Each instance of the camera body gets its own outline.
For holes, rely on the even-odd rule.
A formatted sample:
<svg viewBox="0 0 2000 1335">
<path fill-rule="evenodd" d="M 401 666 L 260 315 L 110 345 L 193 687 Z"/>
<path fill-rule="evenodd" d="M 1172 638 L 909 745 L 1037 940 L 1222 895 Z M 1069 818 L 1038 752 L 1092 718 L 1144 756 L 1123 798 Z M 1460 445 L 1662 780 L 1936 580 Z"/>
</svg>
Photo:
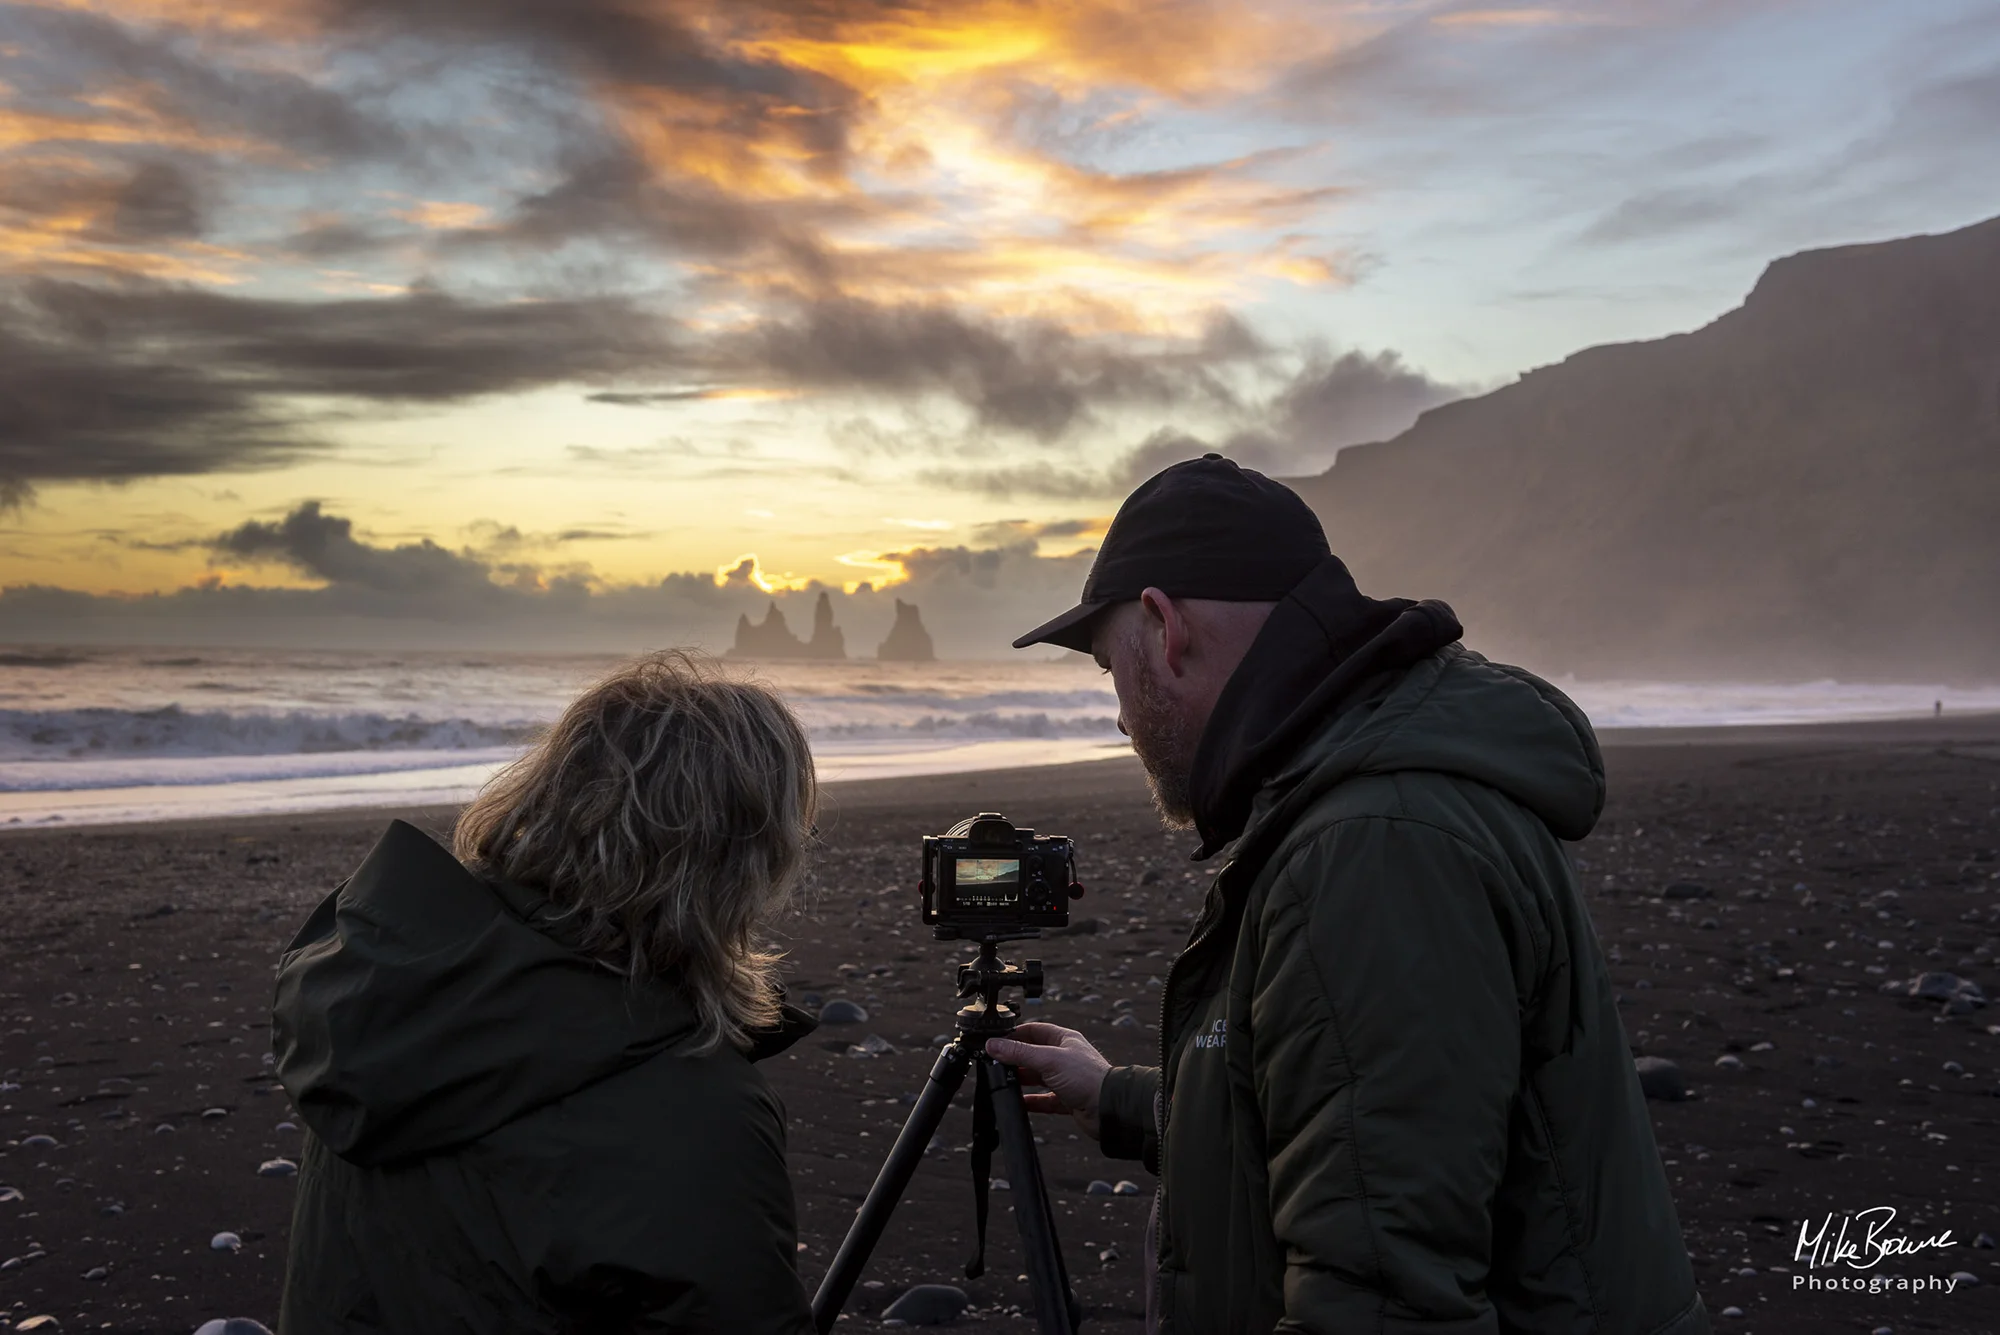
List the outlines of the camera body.
<svg viewBox="0 0 2000 1335">
<path fill-rule="evenodd" d="M 1074 875 L 1074 844 L 1065 836 L 1036 836 L 1033 830 L 1018 828 L 998 813 L 988 812 L 960 822 L 943 835 L 924 836 L 921 890 L 924 923 L 933 927 L 938 939 L 1023 937 L 1069 924 L 1069 901 L 1083 895 Z"/>
</svg>

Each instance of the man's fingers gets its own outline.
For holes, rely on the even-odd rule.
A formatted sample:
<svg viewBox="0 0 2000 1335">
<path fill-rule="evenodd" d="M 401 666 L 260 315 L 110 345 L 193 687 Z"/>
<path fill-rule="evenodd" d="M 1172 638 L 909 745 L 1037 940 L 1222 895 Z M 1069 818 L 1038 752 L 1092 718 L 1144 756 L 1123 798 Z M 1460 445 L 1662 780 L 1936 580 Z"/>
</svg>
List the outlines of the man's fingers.
<svg viewBox="0 0 2000 1335">
<path fill-rule="evenodd" d="M 1014 1065 L 1026 1060 L 1031 1060 L 1034 1055 L 1030 1050 L 1030 1045 L 1009 1039 L 989 1038 L 984 1045 L 984 1052 L 1009 1065 Z"/>
<path fill-rule="evenodd" d="M 1041 1046 L 1059 1046 L 1069 1037 L 1083 1037 L 1077 1032 L 1049 1022 L 1029 1022 L 1018 1025 L 1012 1032 L 1014 1039 L 1026 1044 Z M 989 1040 L 989 1047 L 993 1040 Z"/>
<path fill-rule="evenodd" d="M 1037 1113 L 1050 1114 L 1064 1113 L 1069 1111 L 1055 1093 L 1045 1091 L 1023 1094 L 1023 1103 L 1028 1111 Z"/>
</svg>

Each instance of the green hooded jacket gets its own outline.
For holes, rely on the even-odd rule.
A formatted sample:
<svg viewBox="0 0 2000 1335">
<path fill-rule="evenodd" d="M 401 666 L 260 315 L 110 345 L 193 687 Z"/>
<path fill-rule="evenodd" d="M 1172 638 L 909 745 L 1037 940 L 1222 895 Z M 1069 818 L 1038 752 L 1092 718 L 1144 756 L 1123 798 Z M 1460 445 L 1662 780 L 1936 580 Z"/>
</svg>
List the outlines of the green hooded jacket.
<svg viewBox="0 0 2000 1335">
<path fill-rule="evenodd" d="M 1108 1154 L 1143 1160 L 1160 1175 L 1155 1310 L 1170 1335 L 1562 1332 L 1566 1335 L 1695 1335 L 1708 1329 L 1597 939 L 1561 841 L 1585 837 L 1601 812 L 1605 776 L 1593 733 L 1579 709 L 1549 684 L 1451 644 L 1374 680 L 1355 702 L 1313 727 L 1257 796 L 1164 988 L 1161 1067 L 1114 1067 L 1102 1087 L 1102 1138 Z"/>
<path fill-rule="evenodd" d="M 319 906 L 281 959 L 273 1015 L 278 1074 L 310 1131 L 299 1176 L 280 1335 L 542 1332 L 728 1332 L 732 1335 L 802 1335 L 813 1327 L 796 1265 L 795 1205 L 785 1160 L 784 1110 L 751 1059 L 782 1048 L 812 1025 L 799 1011 L 755 1053 L 684 1054 L 698 1026 L 691 1006 L 667 986 L 629 987 L 623 978 L 579 953 L 544 900 L 518 887 L 482 881 L 415 827 L 395 822 L 353 876 Z"/>
</svg>

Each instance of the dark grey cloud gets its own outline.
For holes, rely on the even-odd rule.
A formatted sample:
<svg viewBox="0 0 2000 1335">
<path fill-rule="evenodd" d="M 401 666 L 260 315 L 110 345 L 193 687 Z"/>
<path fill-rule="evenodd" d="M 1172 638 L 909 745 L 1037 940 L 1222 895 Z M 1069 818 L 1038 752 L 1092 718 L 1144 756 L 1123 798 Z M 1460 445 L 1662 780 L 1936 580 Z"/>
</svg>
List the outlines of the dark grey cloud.
<svg viewBox="0 0 2000 1335">
<path fill-rule="evenodd" d="M 1177 427 L 1161 427 L 1102 464 L 1036 459 L 993 465 L 983 463 L 929 467 L 919 473 L 924 481 L 993 497 L 1108 498 L 1120 496 L 1162 468 L 1215 450 L 1268 475 L 1289 476 L 1324 470 L 1341 447 L 1389 438 L 1410 427 L 1422 412 L 1465 395 L 1465 387 L 1440 382 L 1407 365 L 1395 352 L 1311 353 L 1283 388 L 1249 414 L 1242 424 L 1209 440 Z"/>
<path fill-rule="evenodd" d="M 940 391 L 964 404 L 982 426 L 1006 428 L 1048 440 L 1059 436 L 1100 408 L 1123 404 L 1234 400 L 1234 392 L 1222 374 L 1231 363 L 1263 356 L 1265 349 L 1241 323 L 1226 317 L 1213 321 L 1198 344 L 1157 350 L 1113 340 L 1088 340 L 1048 321 L 1003 322 L 978 317 L 946 305 L 889 305 L 846 296 L 806 303 L 791 316 L 771 319 L 724 349 L 723 357 L 782 384 L 905 392 Z"/>
<path fill-rule="evenodd" d="M 1290 446 L 1302 458 L 1354 444 L 1383 440 L 1408 428 L 1423 411 L 1465 395 L 1466 387 L 1441 382 L 1407 365 L 1395 351 L 1368 353 L 1349 351 L 1337 355 L 1317 354 L 1308 357 L 1300 372 L 1271 405 L 1271 421 L 1267 429 Z"/>
<path fill-rule="evenodd" d="M 58 163 L 26 163 L 0 173 L 0 212 L 28 218 L 88 218 L 76 235 L 91 241 L 119 245 L 136 245 L 198 237 L 206 232 L 213 203 L 211 186 L 188 156 L 168 156 L 155 153 L 131 158 L 107 157 L 81 164 L 70 154 Z"/>
<path fill-rule="evenodd" d="M 801 238 L 814 221 L 839 211 L 828 207 L 746 202 L 700 180 L 664 173 L 641 158 L 634 146 L 604 131 L 561 155 L 556 183 L 520 196 L 496 222 L 443 235 L 438 241 L 447 251 L 466 252 L 506 247 L 521 250 L 544 250 L 579 241 L 646 244 L 676 254 L 728 258 L 768 249 L 778 255 L 807 244 Z"/>
<path fill-rule="evenodd" d="M 313 223 L 277 242 L 277 249 L 289 256 L 315 262 L 348 260 L 377 253 L 406 239 L 406 235 L 384 229 L 367 227 L 343 220 L 327 220 Z"/>
<path fill-rule="evenodd" d="M 393 547 L 373 546 L 356 539 L 350 519 L 325 513 L 318 501 L 307 501 L 276 522 L 249 521 L 215 539 L 211 548 L 218 559 L 282 564 L 310 577 L 384 593 L 423 597 L 441 593 L 462 596 L 484 596 L 494 592 L 485 563 L 451 552 L 428 539 Z"/>
<path fill-rule="evenodd" d="M 657 108 L 664 129 L 671 130 L 678 115 L 705 131 L 791 145 L 813 169 L 831 173 L 844 161 L 852 112 L 861 104 L 859 95 L 840 81 L 777 59 L 732 51 L 677 13 L 673 4 L 644 5 L 627 0 L 320 0 L 315 12 L 333 30 L 393 40 L 426 39 L 450 43 L 454 49 L 483 44 L 515 48 L 537 61 L 565 60 L 593 78 L 639 88 L 655 88 L 686 95 L 685 111 Z"/>
<path fill-rule="evenodd" d="M 367 111 L 339 91 L 256 59 L 231 63 L 231 45 L 165 25 L 143 28 L 88 11 L 7 4 L 0 8 L 7 29 L 18 34 L 8 75 L 17 99 L 57 113 L 112 84 L 124 96 L 142 98 L 159 116 L 209 134 L 230 133 L 314 156 L 345 159 L 392 154 L 405 147 L 404 132 L 391 120 Z"/>
<path fill-rule="evenodd" d="M 0 482 L 0 495 L 18 504 L 34 481 L 119 479 L 266 466 L 286 462 L 314 448 L 316 437 L 300 400 L 361 399 L 389 405 L 433 405 L 545 385 L 655 376 L 673 354 L 662 322 L 621 298 L 583 298 L 486 304 L 423 289 L 395 297 L 288 301 L 159 284 L 95 285 L 40 279 L 0 290 Z"/>
<path fill-rule="evenodd" d="M 1588 245 L 1612 245 L 1681 232 L 1734 217 L 1746 207 L 1744 196 L 1736 186 L 1720 183 L 1645 190 L 1618 203 L 1584 228 L 1577 239 Z"/>
</svg>

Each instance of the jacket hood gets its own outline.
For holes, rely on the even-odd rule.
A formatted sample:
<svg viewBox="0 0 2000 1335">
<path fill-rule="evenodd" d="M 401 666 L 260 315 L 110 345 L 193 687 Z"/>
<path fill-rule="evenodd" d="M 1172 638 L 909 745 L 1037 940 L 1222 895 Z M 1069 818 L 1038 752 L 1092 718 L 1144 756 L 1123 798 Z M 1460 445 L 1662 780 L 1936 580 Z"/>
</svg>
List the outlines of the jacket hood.
<svg viewBox="0 0 2000 1335">
<path fill-rule="evenodd" d="M 693 1006 L 664 983 L 631 988 L 620 974 L 576 951 L 570 928 L 537 893 L 515 886 L 482 880 L 414 826 L 393 822 L 353 876 L 320 904 L 281 958 L 274 1003 L 273 1040 L 278 1076 L 313 1132 L 340 1156 L 363 1166 L 428 1154 L 471 1142 L 533 1111 L 691 1040 L 699 1026 Z M 781 1051 L 815 1024 L 805 1013 L 786 1006 L 784 1025 L 758 1037 L 752 1060 Z"/>
<path fill-rule="evenodd" d="M 1574 841 L 1589 835 L 1602 811 L 1607 787 L 1602 757 L 1592 726 L 1580 708 L 1553 685 L 1524 670 L 1493 662 L 1455 643 L 1434 652 L 1404 671 L 1376 678 L 1348 708 L 1323 722 L 1260 794 L 1238 854 L 1252 844 L 1281 838 L 1293 815 L 1330 788 L 1351 778 L 1413 772 L 1442 773 L 1474 781 L 1502 792 L 1539 818 L 1560 839 Z"/>
<path fill-rule="evenodd" d="M 1200 739 L 1191 774 L 1190 797 L 1203 844 L 1195 857 L 1205 858 L 1241 834 L 1262 786 L 1289 763 L 1303 743 L 1380 674 L 1409 666 L 1457 639 L 1463 631 L 1451 608 L 1439 601 L 1378 600 L 1363 596 L 1340 558 L 1329 555 L 1279 601 L 1223 690 Z"/>
</svg>

